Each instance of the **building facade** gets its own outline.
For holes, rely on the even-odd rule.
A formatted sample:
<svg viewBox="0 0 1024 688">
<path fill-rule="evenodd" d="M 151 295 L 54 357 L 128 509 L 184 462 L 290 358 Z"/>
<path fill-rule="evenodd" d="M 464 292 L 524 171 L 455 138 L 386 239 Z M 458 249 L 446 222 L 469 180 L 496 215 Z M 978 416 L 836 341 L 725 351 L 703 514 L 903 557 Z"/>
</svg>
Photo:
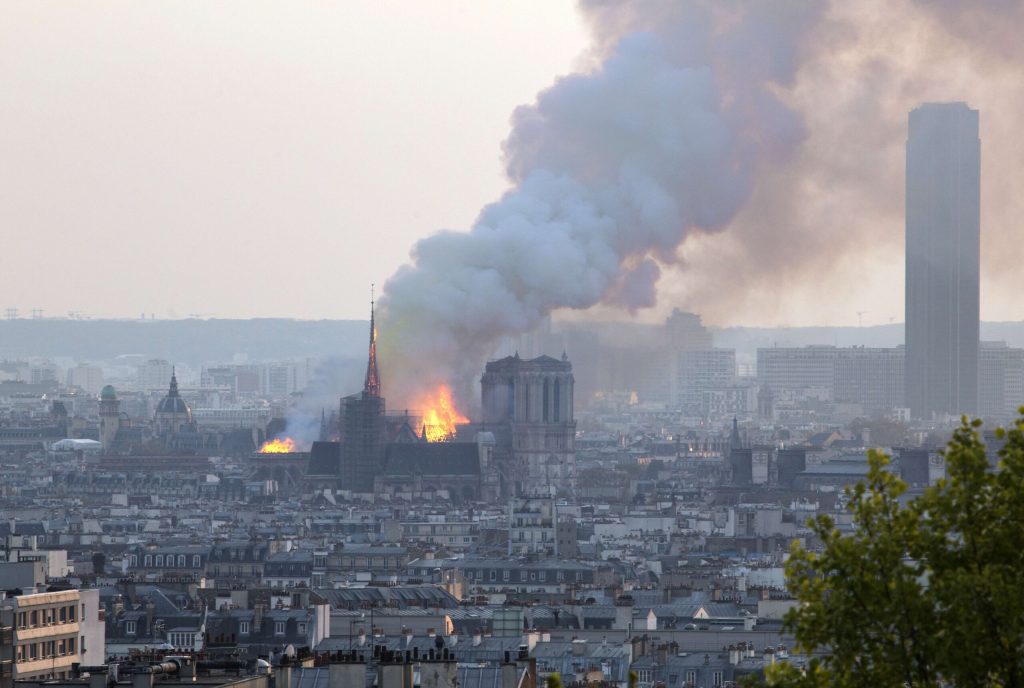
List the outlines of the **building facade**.
<svg viewBox="0 0 1024 688">
<path fill-rule="evenodd" d="M 760 348 L 757 353 L 757 375 L 760 386 L 773 396 L 781 392 L 794 396 L 861 405 L 867 414 L 887 411 L 904 406 L 904 349 L 900 347 L 856 347 L 808 346 L 794 347 Z"/>
<path fill-rule="evenodd" d="M 574 382 L 571 363 L 564 354 L 561 360 L 546 356 L 525 360 L 516 355 L 487 363 L 481 383 L 483 415 L 483 426 L 489 430 L 497 426 L 505 431 L 495 435 L 506 443 L 496 460 L 506 465 L 500 466 L 506 494 L 522 494 L 527 487 L 531 490 L 541 486 L 558 491 L 571 492 L 575 487 L 576 472 L 574 443 L 576 425 L 573 408 Z"/>
<path fill-rule="evenodd" d="M 13 664 L 12 676 L 14 680 L 37 679 L 61 679 L 70 677 L 74 665 L 88 663 L 99 664 L 105 660 L 101 615 L 98 610 L 98 591 L 63 590 L 19 595 L 2 601 L 0 608 L 5 624 L 12 628 Z"/>
<path fill-rule="evenodd" d="M 980 233 L 980 160 L 979 113 L 963 103 L 928 103 L 910 112 L 906 160 L 906 401 L 913 417 L 926 419 L 938 415 L 952 415 L 977 413 L 978 387 Z"/>
<path fill-rule="evenodd" d="M 978 414 L 989 424 L 1009 422 L 1017 416 L 1018 409 L 1024 405 L 1024 349 L 1010 347 L 1004 342 L 982 342 L 979 351 L 979 385 Z"/>
</svg>

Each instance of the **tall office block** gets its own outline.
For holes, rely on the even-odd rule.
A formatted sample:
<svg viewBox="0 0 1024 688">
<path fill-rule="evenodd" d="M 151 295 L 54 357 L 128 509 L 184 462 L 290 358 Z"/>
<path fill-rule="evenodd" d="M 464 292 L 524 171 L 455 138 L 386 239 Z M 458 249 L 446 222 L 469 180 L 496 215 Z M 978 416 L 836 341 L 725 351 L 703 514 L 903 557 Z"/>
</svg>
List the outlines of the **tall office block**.
<svg viewBox="0 0 1024 688">
<path fill-rule="evenodd" d="M 906 363 L 905 367 L 906 401 L 914 418 L 929 418 L 936 414 L 968 414 L 977 412 L 979 329 L 980 159 L 979 113 L 963 103 L 932 103 L 923 105 L 910 112 L 906 167 Z"/>
</svg>

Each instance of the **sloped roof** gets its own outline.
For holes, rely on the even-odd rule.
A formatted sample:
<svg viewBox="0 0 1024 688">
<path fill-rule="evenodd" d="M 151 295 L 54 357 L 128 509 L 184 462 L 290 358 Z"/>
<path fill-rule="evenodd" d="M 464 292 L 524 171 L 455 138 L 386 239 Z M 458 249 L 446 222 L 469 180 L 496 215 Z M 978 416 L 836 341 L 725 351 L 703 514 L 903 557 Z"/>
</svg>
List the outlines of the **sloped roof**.
<svg viewBox="0 0 1024 688">
<path fill-rule="evenodd" d="M 387 447 L 385 455 L 385 475 L 480 475 L 478 446 L 474 443 L 458 442 L 443 442 L 421 443 L 402 443 L 392 444 Z"/>
<path fill-rule="evenodd" d="M 340 471 L 340 443 L 336 442 L 315 441 L 311 449 L 307 473 L 311 475 L 338 475 Z"/>
</svg>

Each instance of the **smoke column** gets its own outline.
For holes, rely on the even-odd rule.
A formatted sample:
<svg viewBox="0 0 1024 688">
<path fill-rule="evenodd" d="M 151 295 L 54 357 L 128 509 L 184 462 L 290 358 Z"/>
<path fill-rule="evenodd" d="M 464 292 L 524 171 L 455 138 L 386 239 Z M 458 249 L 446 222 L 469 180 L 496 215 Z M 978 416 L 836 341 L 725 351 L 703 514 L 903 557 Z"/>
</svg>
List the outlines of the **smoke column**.
<svg viewBox="0 0 1024 688">
<path fill-rule="evenodd" d="M 818 5 L 806 2 L 720 3 L 628 3 L 607 1 L 582 3 L 595 37 L 591 70 L 562 78 L 512 115 L 512 130 L 502 149 L 511 190 L 483 210 L 468 232 L 442 231 L 415 244 L 411 262 L 387 281 L 381 303 L 380 338 L 385 390 L 397 400 L 407 400 L 421 386 L 447 380 L 467 402 L 482 363 L 503 336 L 529 331 L 554 309 L 586 309 L 601 303 L 632 310 L 654 305 L 661 267 L 679 262 L 678 246 L 690 235 L 724 229 L 751 194 L 752 180 L 761 166 L 786 158 L 806 134 L 800 117 L 774 94 L 794 77 L 802 35 L 817 21 Z"/>
</svg>

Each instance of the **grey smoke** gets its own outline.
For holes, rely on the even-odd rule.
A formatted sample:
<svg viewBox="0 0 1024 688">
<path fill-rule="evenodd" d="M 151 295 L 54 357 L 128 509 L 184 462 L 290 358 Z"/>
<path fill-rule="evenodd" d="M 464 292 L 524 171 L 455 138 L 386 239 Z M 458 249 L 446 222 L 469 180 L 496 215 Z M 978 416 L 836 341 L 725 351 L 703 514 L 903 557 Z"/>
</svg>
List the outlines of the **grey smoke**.
<svg viewBox="0 0 1024 688">
<path fill-rule="evenodd" d="M 327 357 L 318 363 L 301 397 L 286 412 L 286 435 L 296 441 L 300 450 L 307 450 L 320 436 L 322 411 L 329 418 L 332 412 L 338 412 L 340 396 L 357 392 L 361 388 L 366 361 L 362 358 L 339 356 Z"/>
<path fill-rule="evenodd" d="M 656 3 L 584 2 L 582 8 L 594 31 L 593 70 L 564 77 L 512 115 L 512 131 L 503 148 L 511 190 L 483 210 L 469 232 L 442 231 L 415 244 L 411 261 L 387 282 L 381 304 L 381 345 L 385 390 L 408 403 L 422 386 L 449 379 L 465 399 L 483 363 L 501 337 L 529 331 L 554 309 L 585 309 L 604 302 L 634 310 L 654 303 L 660 266 L 677 263 L 679 246 L 690 234 L 721 231 L 748 199 L 758 167 L 788 155 L 805 135 L 801 118 L 775 96 L 773 89 L 792 80 L 802 33 L 815 23 L 817 3 Z"/>
</svg>

